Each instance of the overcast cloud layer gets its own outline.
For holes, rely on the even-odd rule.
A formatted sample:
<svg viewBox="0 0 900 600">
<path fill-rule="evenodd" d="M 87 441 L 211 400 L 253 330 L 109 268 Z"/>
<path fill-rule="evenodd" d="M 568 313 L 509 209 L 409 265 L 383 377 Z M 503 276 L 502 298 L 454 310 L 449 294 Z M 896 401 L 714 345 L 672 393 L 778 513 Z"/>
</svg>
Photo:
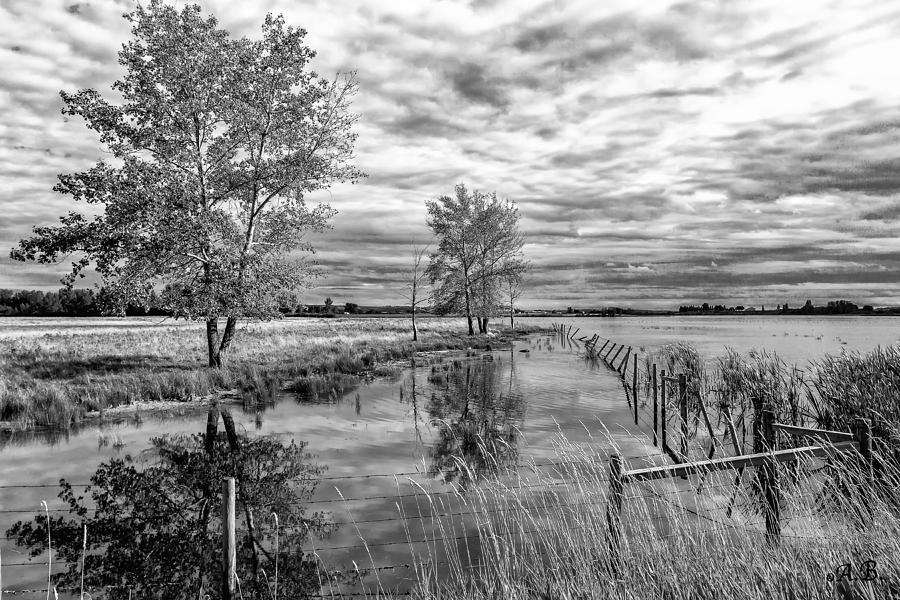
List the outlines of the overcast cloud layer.
<svg viewBox="0 0 900 600">
<path fill-rule="evenodd" d="M 318 258 L 330 274 L 306 299 L 398 304 L 412 242 L 428 243 L 424 201 L 451 192 L 456 182 L 511 198 L 519 204 L 532 269 L 526 280 L 524 306 L 612 305 L 663 307 L 705 301 L 752 305 L 848 298 L 860 303 L 897 304 L 900 173 L 900 89 L 896 66 L 900 50 L 900 6 L 892 2 L 786 2 L 782 1 L 590 2 L 490 1 L 369 2 L 345 0 L 248 2 L 200 1 L 234 35 L 256 36 L 266 11 L 284 13 L 289 23 L 307 28 L 309 45 L 319 53 L 313 65 L 323 75 L 356 69 L 361 85 L 354 107 L 359 116 L 358 165 L 371 176 L 359 186 L 339 186 L 316 198 L 339 209 L 332 232 L 318 238 Z M 67 267 L 11 263 L 7 251 L 36 224 L 50 224 L 74 206 L 51 191 L 57 173 L 85 169 L 102 155 L 96 139 L 79 120 L 62 118 L 58 91 L 92 87 L 105 92 L 121 73 L 115 54 L 130 32 L 121 15 L 133 5 L 129 0 L 68 3 L 57 0 L 4 0 L 0 6 L 0 219 L 0 287 L 53 289 Z"/>
</svg>

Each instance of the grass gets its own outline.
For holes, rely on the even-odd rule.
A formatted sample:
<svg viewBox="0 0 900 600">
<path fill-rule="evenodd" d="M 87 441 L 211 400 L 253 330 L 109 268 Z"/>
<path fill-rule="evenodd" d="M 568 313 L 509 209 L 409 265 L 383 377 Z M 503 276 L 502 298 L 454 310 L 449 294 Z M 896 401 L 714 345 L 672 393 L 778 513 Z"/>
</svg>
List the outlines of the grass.
<svg viewBox="0 0 900 600">
<path fill-rule="evenodd" d="M 844 350 L 839 354 L 827 355 L 804 366 L 788 364 L 776 354 L 763 350 L 742 355 L 730 349 L 712 361 L 703 361 L 697 350 L 688 344 L 678 343 L 662 346 L 644 355 L 639 378 L 645 403 L 650 398 L 649 371 L 653 363 L 670 374 L 682 373 L 686 375 L 689 418 L 689 426 L 694 432 L 703 428 L 701 402 L 714 424 L 720 425 L 730 418 L 735 425 L 750 434 L 757 427 L 760 413 L 766 406 L 775 411 L 777 422 L 830 430 L 851 431 L 855 418 L 867 418 L 873 426 L 873 435 L 890 439 L 895 443 L 900 443 L 894 428 L 900 421 L 900 346 L 879 347 L 867 353 Z M 670 418 L 678 415 L 677 385 L 670 383 L 667 394 Z M 673 421 L 669 428 L 678 427 Z"/>
<path fill-rule="evenodd" d="M 395 361 L 407 360 L 421 352 L 462 349 L 508 342 L 510 335 L 468 337 L 461 319 L 421 318 L 419 341 L 413 343 L 408 319 L 338 319 L 295 319 L 242 325 L 223 368 L 206 368 L 206 348 L 201 325 L 136 326 L 132 320 L 118 330 L 105 327 L 98 332 L 70 329 L 57 333 L 48 328 L 43 335 L 35 335 L 32 328 L 0 336 L 0 421 L 19 427 L 73 425 L 93 411 L 165 401 L 189 402 L 225 391 L 233 391 L 250 402 L 271 400 L 277 392 L 288 387 L 307 395 L 327 394 L 336 387 L 348 387 L 347 376 L 389 374 Z M 516 333 L 528 333 L 519 326 Z"/>
<path fill-rule="evenodd" d="M 734 472 L 709 474 L 691 479 L 688 486 L 673 481 L 627 485 L 621 518 L 622 536 L 616 553 L 612 550 L 608 512 L 608 455 L 559 439 L 557 470 L 486 482 L 466 494 L 426 496 L 419 514 L 434 532 L 432 545 L 409 544 L 417 580 L 412 597 L 425 600 L 454 599 L 582 599 L 586 598 L 747 599 L 885 598 L 900 593 L 900 518 L 896 499 L 864 484 L 854 456 L 829 458 L 828 465 L 851 493 L 835 490 L 832 472 L 806 468 L 782 471 L 783 534 L 777 543 L 767 538 L 758 499 L 751 489 L 749 473 L 741 486 L 733 487 Z M 829 581 L 828 576 L 849 563 L 857 581 Z M 873 560 L 880 580 L 859 581 L 868 560 Z M 424 537 L 418 519 L 407 528 L 408 540 Z M 888 489 L 898 484 L 896 464 L 884 482 Z M 725 507 L 733 493 L 737 498 L 735 510 L 727 517 Z M 377 584 L 367 590 L 376 598 Z"/>
</svg>

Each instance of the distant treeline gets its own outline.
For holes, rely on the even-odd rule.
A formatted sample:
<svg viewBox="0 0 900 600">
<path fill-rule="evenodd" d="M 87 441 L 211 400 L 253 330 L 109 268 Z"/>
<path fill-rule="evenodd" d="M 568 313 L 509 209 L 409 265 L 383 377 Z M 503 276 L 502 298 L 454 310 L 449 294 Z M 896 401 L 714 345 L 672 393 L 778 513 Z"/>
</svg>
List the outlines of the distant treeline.
<svg viewBox="0 0 900 600">
<path fill-rule="evenodd" d="M 711 305 L 707 303 L 700 305 L 684 305 L 679 307 L 679 313 L 711 313 L 758 312 L 768 314 L 790 314 L 801 315 L 824 314 L 865 314 L 889 312 L 897 312 L 897 308 L 882 308 L 876 309 L 871 305 L 865 305 L 861 307 L 852 302 L 844 300 L 829 301 L 825 306 L 816 306 L 808 299 L 805 304 L 793 309 L 787 302 L 768 309 L 763 305 L 758 309 L 754 307 L 745 307 L 741 305 L 727 307 L 723 305 Z"/>
<path fill-rule="evenodd" d="M 42 292 L 44 291 L 0 289 L 0 316 L 101 316 L 101 310 L 97 296 L 93 289 L 69 289 L 63 288 L 58 291 Z M 158 296 L 154 293 L 151 297 L 149 307 L 130 306 L 126 310 L 126 315 L 132 316 L 145 315 L 163 315 L 168 314 L 160 308 Z"/>
<path fill-rule="evenodd" d="M 0 289 L 0 316 L 61 316 L 80 317 L 101 316 L 103 312 L 98 294 L 92 289 L 69 289 L 63 288 L 57 291 L 48 291 Z M 314 315 L 319 316 L 342 314 L 400 314 L 411 311 L 410 307 L 398 306 L 383 306 L 361 307 L 358 303 L 347 302 L 343 305 L 336 305 L 328 297 L 323 305 L 307 304 L 284 306 L 279 310 L 286 316 Z M 171 315 L 163 306 L 161 295 L 152 292 L 148 307 L 130 306 L 126 309 L 126 316 L 140 316 L 145 315 L 162 316 Z"/>
</svg>

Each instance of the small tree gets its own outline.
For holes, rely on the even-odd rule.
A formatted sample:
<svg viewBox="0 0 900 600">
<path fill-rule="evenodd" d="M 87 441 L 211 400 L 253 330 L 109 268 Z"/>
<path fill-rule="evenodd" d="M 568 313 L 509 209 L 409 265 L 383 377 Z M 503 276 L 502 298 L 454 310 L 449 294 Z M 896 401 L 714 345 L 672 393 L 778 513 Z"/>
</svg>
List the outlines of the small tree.
<svg viewBox="0 0 900 600">
<path fill-rule="evenodd" d="M 465 311 L 470 335 L 474 335 L 473 316 L 479 314 L 479 330 L 484 331 L 487 325 L 484 311 L 492 310 L 501 278 L 513 273 L 522 273 L 526 267 L 522 257 L 523 237 L 518 228 L 519 212 L 512 202 L 499 200 L 495 193 L 488 195 L 476 191 L 469 193 L 465 186 L 461 184 L 456 186 L 456 197 L 442 196 L 433 201 L 427 201 L 428 219 L 427 223 L 439 240 L 437 250 L 432 253 L 428 271 L 431 283 L 440 283 L 435 293 L 444 309 L 461 306 Z"/>
<path fill-rule="evenodd" d="M 405 290 L 401 294 L 409 303 L 411 315 L 413 341 L 417 341 L 418 337 L 418 333 L 416 321 L 416 312 L 418 307 L 425 304 L 431 300 L 431 296 L 427 293 L 428 277 L 427 271 L 423 263 L 425 257 L 429 247 L 427 246 L 420 248 L 414 245 L 413 248 L 413 259 L 412 266 L 406 278 L 407 284 Z"/>
<path fill-rule="evenodd" d="M 521 294 L 520 284 L 521 282 L 521 275 L 517 274 L 508 274 L 504 279 L 504 286 L 503 290 L 505 299 L 508 300 L 508 306 L 510 326 L 511 329 L 515 329 L 514 316 L 515 306 L 515 302 L 520 298 Z"/>
<path fill-rule="evenodd" d="M 179 11 L 156 0 L 126 15 L 132 26 L 132 38 L 118 54 L 126 75 L 112 85 L 123 104 L 115 105 L 90 88 L 73 94 L 61 92 L 65 115 L 81 116 L 113 157 L 84 172 L 61 175 L 54 190 L 103 209 L 93 219 L 72 211 L 55 227 L 39 227 L 12 252 L 12 258 L 50 263 L 73 252 L 78 257 L 64 282 L 70 287 L 92 262 L 101 278 L 106 311 L 121 314 L 128 305 L 145 304 L 154 287 L 167 286 L 162 303 L 175 317 L 206 321 L 209 366 L 219 366 L 241 318 L 271 319 L 279 317 L 279 307 L 295 302 L 294 294 L 316 271 L 311 265 L 290 257 L 313 249 L 303 238 L 305 232 L 325 230 L 334 211 L 324 204 L 310 209 L 304 199 L 307 193 L 327 188 L 334 181 L 353 181 L 363 175 L 349 164 L 355 139 L 348 103 L 358 87 L 352 76 L 328 82 L 306 68 L 315 53 L 304 45 L 305 30 L 286 26 L 283 17 L 266 16 L 260 40 L 230 38 L 213 17 L 202 17 L 199 6 L 189 5 Z M 218 318 L 228 318 L 220 338 Z"/>
<path fill-rule="evenodd" d="M 333 305 L 333 301 L 330 297 L 326 297 L 324 304 L 324 312 L 328 314 L 332 314 L 334 312 Z"/>
</svg>

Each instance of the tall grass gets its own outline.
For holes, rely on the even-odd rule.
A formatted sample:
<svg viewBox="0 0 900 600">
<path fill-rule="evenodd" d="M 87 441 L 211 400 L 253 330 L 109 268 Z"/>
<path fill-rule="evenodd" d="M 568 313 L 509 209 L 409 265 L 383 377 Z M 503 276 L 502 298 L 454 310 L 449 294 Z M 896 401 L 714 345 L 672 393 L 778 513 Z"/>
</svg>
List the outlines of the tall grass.
<svg viewBox="0 0 900 600">
<path fill-rule="evenodd" d="M 895 503 L 867 488 L 855 457 L 829 459 L 828 464 L 841 472 L 855 494 L 836 493 L 828 487 L 832 480 L 807 464 L 801 469 L 786 469 L 782 481 L 784 533 L 777 542 L 767 539 L 758 500 L 748 484 L 733 488 L 734 473 L 705 474 L 702 491 L 695 476 L 686 488 L 679 480 L 626 486 L 622 517 L 623 536 L 617 553 L 611 551 L 608 520 L 608 456 L 561 439 L 557 452 L 560 466 L 554 473 L 540 472 L 484 483 L 468 493 L 448 496 L 430 495 L 420 516 L 452 515 L 432 520 L 434 542 L 425 546 L 410 544 L 418 580 L 412 597 L 427 599 L 460 598 L 482 599 L 637 598 L 693 599 L 697 598 L 806 599 L 830 597 L 883 598 L 900 590 L 900 517 Z M 851 563 L 858 577 L 866 560 L 876 560 L 879 581 L 833 582 L 827 577 L 842 565 Z M 736 509 L 726 516 L 725 506 L 736 493 Z M 891 485 L 900 483 L 895 470 L 889 476 Z M 406 534 L 411 541 L 418 535 L 411 528 Z"/>
<path fill-rule="evenodd" d="M 70 426 L 90 413 L 120 406 L 165 401 L 192 401 L 230 390 L 249 403 L 270 400 L 281 388 L 317 386 L 323 394 L 329 380 L 340 382 L 348 375 L 361 376 L 390 373 L 393 361 L 407 360 L 420 353 L 496 344 L 504 338 L 468 337 L 457 319 L 422 319 L 419 341 L 413 343 L 407 319 L 295 319 L 242 326 L 222 369 L 206 368 L 205 341 L 199 327 L 123 327 L 121 331 L 59 334 L 49 330 L 44 336 L 4 336 L 0 341 L 0 421 L 25 426 L 41 425 Z M 516 335 L 536 330 L 519 324 Z"/>
</svg>

